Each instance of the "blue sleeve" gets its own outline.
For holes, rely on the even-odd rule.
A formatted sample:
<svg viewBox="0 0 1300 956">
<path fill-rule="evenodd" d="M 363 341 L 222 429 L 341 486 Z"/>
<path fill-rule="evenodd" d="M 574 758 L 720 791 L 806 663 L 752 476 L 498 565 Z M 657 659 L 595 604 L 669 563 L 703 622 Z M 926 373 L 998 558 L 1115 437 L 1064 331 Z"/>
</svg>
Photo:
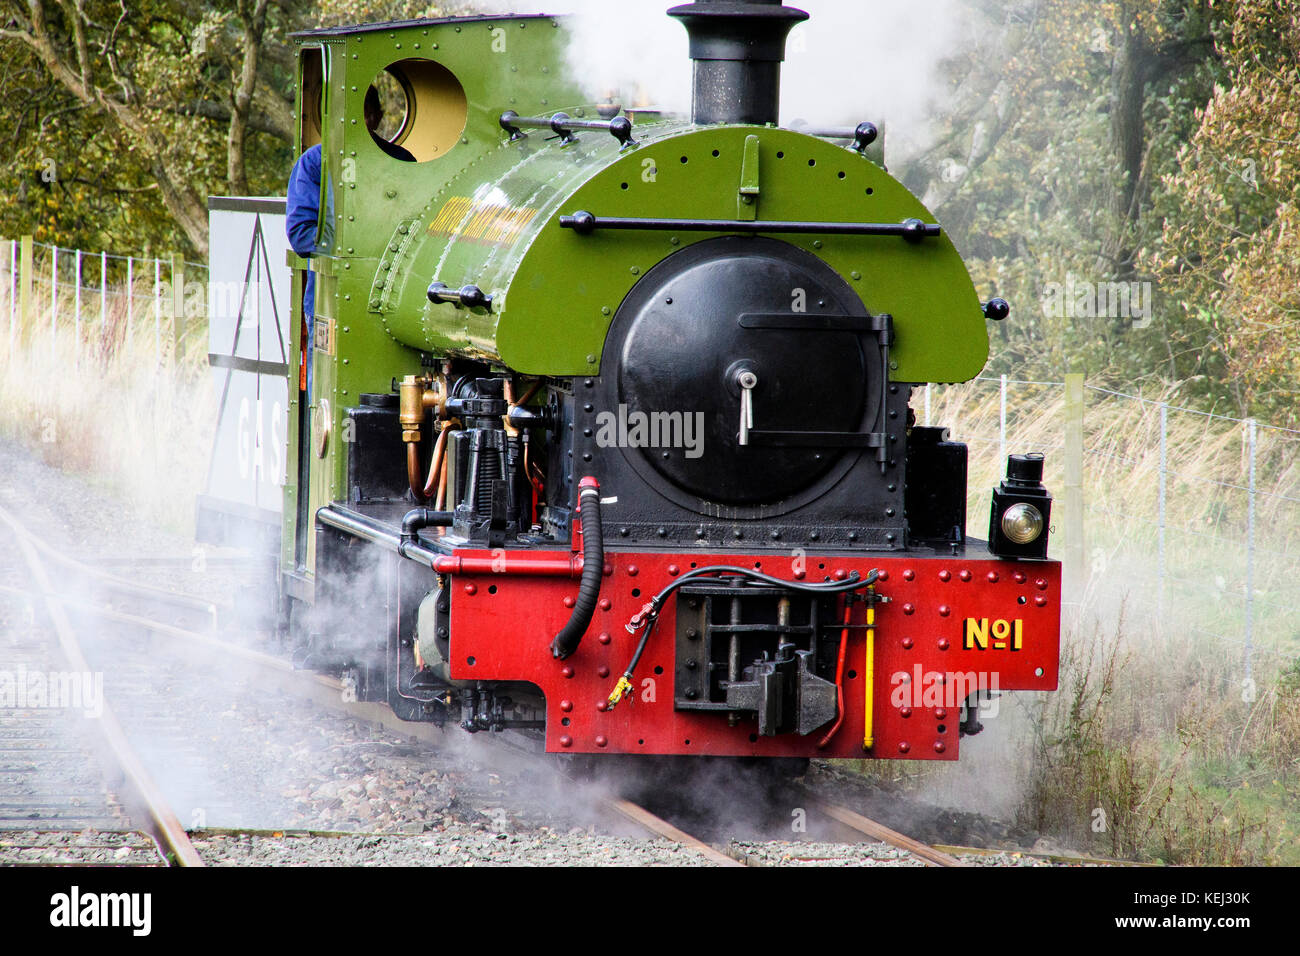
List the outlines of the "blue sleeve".
<svg viewBox="0 0 1300 956">
<path fill-rule="evenodd" d="M 290 245 L 298 255 L 309 256 L 314 253 L 318 221 L 321 167 L 321 147 L 317 144 L 304 152 L 296 162 L 290 175 L 287 192 L 286 217 L 286 232 Z"/>
</svg>

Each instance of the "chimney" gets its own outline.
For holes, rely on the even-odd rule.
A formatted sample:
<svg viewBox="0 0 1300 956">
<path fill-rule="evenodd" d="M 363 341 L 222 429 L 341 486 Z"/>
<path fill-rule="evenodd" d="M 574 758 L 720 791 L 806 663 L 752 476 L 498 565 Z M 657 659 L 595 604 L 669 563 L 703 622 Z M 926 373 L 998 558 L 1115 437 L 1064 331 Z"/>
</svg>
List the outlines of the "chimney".
<svg viewBox="0 0 1300 956">
<path fill-rule="evenodd" d="M 809 17 L 805 11 L 783 6 L 781 0 L 701 0 L 671 8 L 667 14 L 681 20 L 690 37 L 690 55 L 694 63 L 692 118 L 695 124 L 775 124 L 779 121 L 780 69 L 789 30 Z"/>
</svg>

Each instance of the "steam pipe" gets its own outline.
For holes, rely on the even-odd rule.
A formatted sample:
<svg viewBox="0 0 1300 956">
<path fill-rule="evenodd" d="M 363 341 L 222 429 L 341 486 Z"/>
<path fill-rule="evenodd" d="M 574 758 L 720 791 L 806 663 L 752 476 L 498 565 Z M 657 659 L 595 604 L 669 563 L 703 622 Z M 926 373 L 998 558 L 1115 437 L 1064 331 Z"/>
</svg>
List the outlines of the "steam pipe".
<svg viewBox="0 0 1300 956">
<path fill-rule="evenodd" d="M 439 472 L 437 491 L 435 501 L 435 510 L 442 510 L 445 505 L 448 480 L 449 464 L 450 456 L 444 453 Z"/>
<path fill-rule="evenodd" d="M 405 541 L 388 527 L 367 516 L 336 505 L 320 508 L 315 515 L 318 524 L 325 525 L 378 545 L 416 562 L 432 570 L 439 555 L 417 543 Z"/>
<path fill-rule="evenodd" d="M 401 543 L 406 544 L 418 544 L 418 531 L 426 527 L 450 527 L 454 522 L 454 512 L 438 511 L 426 508 L 416 508 L 409 511 L 404 515 L 401 526 Z"/>
<path fill-rule="evenodd" d="M 583 569 L 578 595 L 570 619 L 556 635 L 551 645 L 553 658 L 566 659 L 578 649 L 581 639 L 589 625 L 597 603 L 604 566 L 603 543 L 600 509 L 600 496 L 598 480 L 588 475 L 579 482 L 579 509 L 583 539 Z"/>
<path fill-rule="evenodd" d="M 428 496 L 421 491 L 422 482 L 420 478 L 419 443 L 411 441 L 406 443 L 407 453 L 407 463 L 408 483 L 411 491 L 417 501 L 424 501 Z"/>
<path fill-rule="evenodd" d="M 436 487 L 442 468 L 443 457 L 451 428 L 449 424 L 440 430 L 435 445 L 428 477 L 424 484 L 422 496 L 417 497 L 418 502 L 426 501 L 434 496 Z"/>
<path fill-rule="evenodd" d="M 578 578 L 582 576 L 585 565 L 582 556 L 566 555 L 562 557 L 533 555 L 525 552 L 506 552 L 495 556 L 483 556 L 441 555 L 435 558 L 433 570 L 439 574 L 550 577 L 563 577 Z"/>
</svg>

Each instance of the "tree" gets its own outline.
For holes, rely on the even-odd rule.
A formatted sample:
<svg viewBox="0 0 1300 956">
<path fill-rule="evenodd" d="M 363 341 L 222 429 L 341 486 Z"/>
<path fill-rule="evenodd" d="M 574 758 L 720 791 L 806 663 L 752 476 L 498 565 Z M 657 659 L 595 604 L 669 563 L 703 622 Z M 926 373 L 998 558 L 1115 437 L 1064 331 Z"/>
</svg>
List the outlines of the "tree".
<svg viewBox="0 0 1300 956">
<path fill-rule="evenodd" d="M 1146 253 L 1148 266 L 1163 273 L 1186 318 L 1182 336 L 1197 342 L 1223 365 L 1229 389 L 1241 414 L 1257 414 L 1294 425 L 1300 421 L 1300 236 L 1300 45 L 1300 11 L 1280 0 L 1240 0 L 1224 5 L 1226 22 L 1222 37 L 1228 74 L 1203 109 L 1197 111 L 1198 128 L 1177 155 L 1177 167 L 1164 178 L 1163 230 Z"/>
<path fill-rule="evenodd" d="M 951 63 L 953 96 L 943 118 L 945 135 L 904 169 L 905 182 L 928 201 L 971 265 L 983 295 L 1004 294 L 1013 304 L 1012 320 L 994 326 L 994 368 L 1052 377 L 1072 368 L 1084 368 L 1096 379 L 1128 384 L 1141 377 L 1162 374 L 1175 378 L 1208 372 L 1204 358 L 1181 341 L 1182 353 L 1171 349 L 1170 324 L 1184 319 L 1176 304 L 1145 284 L 1153 279 L 1139 253 L 1160 231 L 1160 217 L 1151 212 L 1163 197 L 1162 177 L 1176 167 L 1178 150 L 1196 128 L 1195 110 L 1208 100 L 1221 69 L 1212 29 L 1216 15 L 1206 0 L 1043 0 L 1001 3 L 970 0 L 978 42 Z M 1050 311 L 1047 292 L 1062 287 L 1088 289 L 1136 282 L 1143 314 L 1117 312 L 1099 299 L 1064 311 Z"/>
</svg>

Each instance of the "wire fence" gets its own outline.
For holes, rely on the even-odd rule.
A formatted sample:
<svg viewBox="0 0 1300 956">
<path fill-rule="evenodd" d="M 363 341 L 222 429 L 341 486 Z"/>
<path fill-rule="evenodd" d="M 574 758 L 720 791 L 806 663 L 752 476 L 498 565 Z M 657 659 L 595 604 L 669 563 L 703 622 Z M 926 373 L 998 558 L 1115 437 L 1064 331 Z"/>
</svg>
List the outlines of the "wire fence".
<svg viewBox="0 0 1300 956">
<path fill-rule="evenodd" d="M 1073 410 L 1067 398 L 1067 383 L 980 376 L 947 402 L 942 387 L 926 386 L 917 418 L 925 424 L 950 424 L 972 448 L 970 534 L 985 537 L 988 503 L 986 486 L 997 482 L 1008 454 L 1038 451 L 1047 455 L 1049 485 L 1056 494 L 1053 518 L 1053 553 L 1076 565 L 1083 599 L 1094 601 L 1109 584 L 1120 584 L 1124 602 L 1165 633 L 1188 632 L 1213 636 L 1220 644 L 1239 648 L 1245 679 L 1251 679 L 1258 661 L 1286 664 L 1300 655 L 1300 430 L 1188 407 L 1166 400 L 1081 383 L 1084 400 Z M 1079 429 L 1082 482 L 1072 489 L 1068 478 L 1071 424 Z M 1081 507 L 1077 529 L 1065 519 L 1072 496 Z M 932 421 L 941 403 L 944 421 Z"/>
<path fill-rule="evenodd" d="M 42 243 L 27 238 L 0 240 L 0 321 L 7 321 L 7 340 L 10 352 L 22 344 L 31 349 L 39 338 L 46 339 L 52 355 L 70 346 L 75 369 L 89 350 L 101 354 L 120 348 L 131 349 L 144 344 L 132 340 L 145 335 L 151 322 L 153 350 L 158 361 L 179 355 L 183 337 L 202 330 L 209 296 L 208 267 L 174 255 L 165 257 L 110 254 L 106 251 L 92 252 Z"/>
</svg>

